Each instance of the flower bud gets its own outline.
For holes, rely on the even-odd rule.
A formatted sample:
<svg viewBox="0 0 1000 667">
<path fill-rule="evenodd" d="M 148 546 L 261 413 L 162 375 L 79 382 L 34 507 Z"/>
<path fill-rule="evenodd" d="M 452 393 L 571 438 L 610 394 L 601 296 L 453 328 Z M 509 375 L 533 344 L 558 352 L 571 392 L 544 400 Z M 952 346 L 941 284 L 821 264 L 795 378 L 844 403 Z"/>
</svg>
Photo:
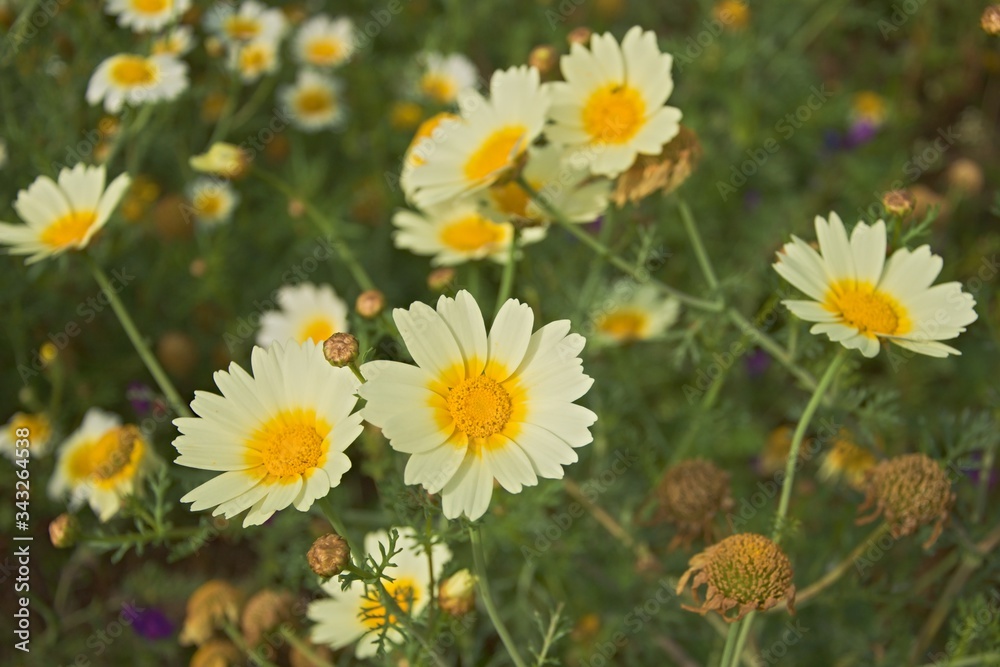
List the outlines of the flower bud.
<svg viewBox="0 0 1000 667">
<path fill-rule="evenodd" d="M 924 454 L 919 453 L 899 456 L 881 462 L 868 472 L 865 499 L 858 512 L 872 509 L 872 515 L 858 518 L 857 524 L 869 523 L 881 515 L 889 525 L 893 537 L 897 538 L 914 533 L 920 526 L 934 522 L 932 533 L 923 546 L 926 550 L 937 540 L 949 515 L 949 509 L 955 498 L 948 475 L 934 460 Z"/>
<path fill-rule="evenodd" d="M 913 194 L 907 190 L 892 190 L 883 194 L 882 203 L 888 213 L 894 216 L 903 217 L 909 214 L 914 208 L 916 200 Z"/>
<path fill-rule="evenodd" d="M 383 310 L 385 306 L 385 297 L 383 293 L 375 288 L 362 292 L 358 297 L 355 304 L 355 311 L 362 317 L 366 319 L 373 319 L 379 315 Z"/>
<path fill-rule="evenodd" d="M 348 333 L 339 332 L 332 335 L 324 342 L 323 347 L 324 356 L 329 363 L 336 367 L 344 367 L 349 365 L 355 361 L 359 353 L 359 344 L 357 338 Z"/>
<path fill-rule="evenodd" d="M 430 290 L 437 292 L 443 292 L 449 289 L 453 283 L 455 278 L 455 270 L 450 267 L 441 267 L 434 270 L 428 275 L 427 284 Z"/>
<path fill-rule="evenodd" d="M 49 534 L 52 545 L 57 548 L 68 548 L 74 545 L 78 536 L 79 530 L 79 525 L 78 521 L 74 516 L 67 513 L 62 513 L 53 520 L 49 525 Z"/>
<path fill-rule="evenodd" d="M 465 615 L 475 608 L 475 578 L 468 569 L 462 569 L 440 583 L 438 598 L 441 609 L 450 615 L 457 617 Z"/>
<path fill-rule="evenodd" d="M 575 44 L 579 44 L 585 46 L 589 43 L 593 32 L 588 28 L 584 26 L 578 26 L 569 32 L 567 36 L 567 40 L 570 45 Z"/>
<path fill-rule="evenodd" d="M 321 577 L 328 578 L 338 575 L 350 564 L 350 549 L 346 539 L 335 533 L 328 533 L 315 540 L 307 554 L 307 560 L 312 571 Z"/>
<path fill-rule="evenodd" d="M 535 47 L 528 56 L 528 64 L 534 67 L 542 74 L 547 74 L 555 69 L 559 61 L 559 53 L 553 45 L 549 44 L 544 44 Z"/>
</svg>

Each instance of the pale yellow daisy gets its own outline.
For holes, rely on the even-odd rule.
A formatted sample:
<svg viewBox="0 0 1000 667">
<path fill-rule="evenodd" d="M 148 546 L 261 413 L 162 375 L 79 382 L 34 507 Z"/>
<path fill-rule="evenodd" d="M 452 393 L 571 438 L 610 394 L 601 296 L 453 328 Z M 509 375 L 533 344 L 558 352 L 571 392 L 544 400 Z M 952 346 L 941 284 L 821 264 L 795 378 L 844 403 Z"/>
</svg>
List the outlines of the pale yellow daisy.
<svg viewBox="0 0 1000 667">
<path fill-rule="evenodd" d="M 430 493 L 441 493 L 443 512 L 448 519 L 464 514 L 473 521 L 485 514 L 492 496 L 494 479 L 511 494 L 538 483 L 538 478 L 562 479 L 563 466 L 577 461 L 575 449 L 593 441 L 589 429 L 598 416 L 574 402 L 587 392 L 594 381 L 583 373 L 579 355 L 585 343 L 582 336 L 570 333 L 568 319 L 547 324 L 532 334 L 534 315 L 528 306 L 510 298 L 501 308 L 488 335 L 479 305 L 464 289 L 453 298 L 441 296 L 435 310 L 420 302 L 393 312 L 395 323 L 416 366 L 392 361 L 372 361 L 360 368 L 366 380 L 358 392 L 368 402 L 363 409 L 364 419 L 380 428 L 394 450 L 410 454 L 404 473 L 405 484 L 420 484 Z"/>
<path fill-rule="evenodd" d="M 476 202 L 470 199 L 465 199 L 430 207 L 424 212 L 400 210 L 394 214 L 392 221 L 396 229 L 393 236 L 396 247 L 418 254 L 432 257 L 431 264 L 437 266 L 451 266 L 475 260 L 488 259 L 503 263 L 508 259 L 510 244 L 514 236 L 513 226 L 508 222 L 498 222 L 483 214 Z"/>
<path fill-rule="evenodd" d="M 418 88 L 421 94 L 437 103 L 444 105 L 457 103 L 461 92 L 468 89 L 474 89 L 478 82 L 478 73 L 472 62 L 466 56 L 459 54 L 444 55 L 434 52 L 423 53 L 422 59 L 424 67 L 418 83 Z"/>
<path fill-rule="evenodd" d="M 400 184 L 407 200 L 412 202 L 415 190 L 411 178 L 414 168 L 426 163 L 427 159 L 436 151 L 439 144 L 443 142 L 452 129 L 463 122 L 459 115 L 443 112 L 434 115 L 420 124 L 404 155 L 400 178 Z"/>
<path fill-rule="evenodd" d="M 680 307 L 679 302 L 675 298 L 665 296 L 655 286 L 648 284 L 639 284 L 631 280 L 622 280 L 615 285 L 604 301 L 599 304 L 592 316 L 592 323 L 595 340 L 608 344 L 618 344 L 655 339 L 663 335 L 666 330 L 676 322 Z"/>
<path fill-rule="evenodd" d="M 299 29 L 295 38 L 294 47 L 296 57 L 301 64 L 323 68 L 332 68 L 345 63 L 353 54 L 355 49 L 354 26 L 350 19 L 343 17 L 334 19 L 320 13 L 304 22 Z"/>
<path fill-rule="evenodd" d="M 103 100 L 105 110 L 111 113 L 118 113 L 126 103 L 134 106 L 172 100 L 178 97 L 188 86 L 187 65 L 172 55 L 160 54 L 147 57 L 133 54 L 117 54 L 106 59 L 97 67 L 89 82 L 86 93 L 86 101 L 93 106 Z"/>
<path fill-rule="evenodd" d="M 223 40 L 230 43 L 243 43 L 258 40 L 277 42 L 282 38 L 287 30 L 288 24 L 284 15 L 279 8 L 270 8 L 256 0 L 243 0 L 236 9 L 231 2 L 221 2 L 208 11 L 205 21 L 206 28 Z"/>
<path fill-rule="evenodd" d="M 191 503 L 192 512 L 215 507 L 213 514 L 230 518 L 248 509 L 243 526 L 260 525 L 275 513 L 291 505 L 300 511 L 307 511 L 315 500 L 326 496 L 352 464 L 344 452 L 362 431 L 360 414 L 350 414 L 356 403 L 357 380 L 348 368 L 334 368 L 325 360 L 320 343 L 275 343 L 266 350 L 256 346 L 251 354 L 252 376 L 234 362 L 227 371 L 215 372 L 215 381 L 223 395 L 198 391 L 190 408 L 199 416 L 173 420 L 181 434 L 173 443 L 180 455 L 175 464 L 223 473 L 186 494 L 180 501 Z"/>
<path fill-rule="evenodd" d="M 315 623 L 310 633 L 310 641 L 339 649 L 357 641 L 354 653 L 359 660 L 372 657 L 377 653 L 379 636 L 385 627 L 387 642 L 400 645 L 405 638 L 397 628 L 397 619 L 384 605 L 377 588 L 355 579 L 344 591 L 338 578 L 332 578 L 321 586 L 330 598 L 313 601 L 307 609 L 307 617 Z M 401 551 L 391 558 L 392 564 L 384 570 L 384 575 L 393 581 L 384 581 L 385 589 L 395 600 L 400 609 L 414 619 L 421 614 L 435 594 L 431 583 L 440 579 L 444 566 L 452 557 L 450 549 L 444 543 L 436 543 L 431 548 L 430 559 L 412 527 L 393 528 L 399 534 L 394 548 Z M 389 532 L 378 531 L 365 536 L 364 551 L 377 561 L 382 561 L 380 547 L 387 552 L 390 542 Z"/>
<path fill-rule="evenodd" d="M 960 282 L 952 282 L 931 286 L 942 269 L 943 260 L 924 245 L 912 251 L 901 247 L 886 261 L 886 226 L 881 220 L 870 226 L 860 221 L 849 236 L 837 213 L 830 213 L 829 221 L 817 216 L 815 222 L 819 253 L 796 236 L 780 250 L 774 268 L 780 275 L 814 300 L 785 300 L 781 302 L 798 317 L 815 323 L 810 332 L 824 335 L 850 349 L 859 349 L 865 357 L 877 356 L 882 339 L 918 353 L 936 357 L 943 357 L 961 352 L 939 341 L 956 338 L 976 317 L 974 297 L 962 291 Z"/>
<path fill-rule="evenodd" d="M 153 54 L 165 54 L 180 57 L 190 52 L 194 45 L 194 38 L 193 29 L 189 26 L 179 26 L 158 37 L 154 40 L 151 48 Z"/>
<path fill-rule="evenodd" d="M 278 43 L 270 39 L 259 39 L 243 43 L 232 44 L 229 51 L 229 68 L 238 73 L 244 83 L 254 83 L 264 75 L 276 72 L 280 64 L 278 54 Z"/>
<path fill-rule="evenodd" d="M 130 27 L 136 32 L 151 32 L 158 31 L 179 17 L 190 8 L 191 4 L 190 0 L 106 0 L 105 11 L 109 14 L 118 16 L 117 23 L 123 27 Z"/>
<path fill-rule="evenodd" d="M 190 185 L 188 195 L 191 211 L 197 221 L 208 226 L 215 225 L 229 220 L 235 207 L 239 201 L 239 196 L 228 182 L 205 177 L 198 179 Z"/>
<path fill-rule="evenodd" d="M 18 456 L 17 451 L 27 449 L 29 459 L 45 457 L 52 441 L 52 425 L 48 417 L 43 413 L 32 414 L 19 412 L 14 414 L 4 426 L 0 427 L 0 453 L 15 461 L 20 458 L 24 458 L 24 455 Z M 25 440 L 29 443 L 25 446 L 18 447 L 16 443 Z"/>
<path fill-rule="evenodd" d="M 84 249 L 96 233 L 104 226 L 131 183 L 128 174 L 121 174 L 105 188 L 105 166 L 87 167 L 81 163 L 71 169 L 62 168 L 57 182 L 46 176 L 39 177 L 25 190 L 20 191 L 13 207 L 27 225 L 0 224 L 0 245 L 10 245 L 10 254 L 29 255 L 25 263 L 29 264 L 74 249 Z"/>
<path fill-rule="evenodd" d="M 307 70 L 300 70 L 294 85 L 284 87 L 278 94 L 283 106 L 295 126 L 307 132 L 313 132 L 334 127 L 342 123 L 345 116 L 341 95 L 342 86 L 339 81 L 330 76 Z"/>
<path fill-rule="evenodd" d="M 334 333 L 347 332 L 349 328 L 347 317 L 348 309 L 347 305 L 329 285 L 316 285 L 306 282 L 293 285 L 285 285 L 277 291 L 276 300 L 281 310 L 265 312 L 261 318 L 261 328 L 257 337 L 257 344 L 265 348 L 275 342 L 283 343 L 289 340 L 302 343 L 310 340 L 321 344 Z"/>
</svg>

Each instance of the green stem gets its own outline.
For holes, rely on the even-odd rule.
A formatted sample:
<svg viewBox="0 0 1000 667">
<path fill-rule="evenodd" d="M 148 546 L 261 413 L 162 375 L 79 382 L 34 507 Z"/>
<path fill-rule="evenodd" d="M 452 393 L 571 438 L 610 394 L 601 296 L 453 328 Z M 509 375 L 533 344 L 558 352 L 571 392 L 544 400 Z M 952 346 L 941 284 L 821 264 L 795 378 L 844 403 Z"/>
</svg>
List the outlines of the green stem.
<svg viewBox="0 0 1000 667">
<path fill-rule="evenodd" d="M 728 374 L 729 367 L 722 370 L 714 379 L 703 397 L 698 409 L 691 422 L 678 444 L 670 458 L 671 464 L 675 464 L 683 459 L 698 433 L 703 422 L 704 416 L 712 409 Z"/>
<path fill-rule="evenodd" d="M 283 637 L 302 655 L 316 667 L 334 667 L 333 664 L 320 657 L 316 652 L 312 650 L 311 646 L 300 638 L 287 626 L 283 625 L 280 630 Z"/>
<path fill-rule="evenodd" d="M 722 656 L 719 665 L 722 667 L 728 667 L 732 662 L 733 651 L 736 645 L 739 628 L 739 624 L 734 623 L 729 626 L 727 634 Z"/>
<path fill-rule="evenodd" d="M 349 533 L 340 518 L 337 514 L 328 496 L 316 500 L 316 503 L 337 534 L 344 538 L 347 542 L 351 553 L 351 560 L 359 570 L 364 570 L 364 564 L 365 554 L 358 551 L 357 546 L 352 540 Z"/>
<path fill-rule="evenodd" d="M 476 580 L 478 589 L 489 616 L 503 644 L 516 667 L 528 667 L 517 648 L 516 643 L 503 622 L 493 600 L 490 590 L 486 572 L 485 559 L 480 528 L 479 524 L 471 524 L 469 528 L 470 539 L 472 547 Z"/>
<path fill-rule="evenodd" d="M 726 313 L 730 320 L 740 327 L 742 333 L 750 338 L 790 371 L 806 388 L 815 390 L 817 386 L 815 378 L 808 372 L 796 364 L 789 353 L 772 338 L 762 331 L 734 308 L 728 308 Z"/>
<path fill-rule="evenodd" d="M 495 307 L 494 319 L 511 294 L 516 264 L 517 250 L 517 245 L 519 237 L 519 229 L 515 226 L 511 240 L 507 260 L 503 270 Z"/>
<path fill-rule="evenodd" d="M 447 663 L 438 653 L 431 644 L 428 638 L 418 629 L 410 616 L 400 606 L 395 598 L 385 587 L 380 578 L 376 583 L 383 603 L 391 614 L 406 631 L 412 637 L 418 642 L 435 664 L 439 667 L 448 667 Z"/>
<path fill-rule="evenodd" d="M 176 389 L 146 343 L 124 305 L 111 285 L 107 276 L 98 264 L 90 255 L 83 253 L 83 257 L 122 325 L 133 346 L 138 354 L 164 394 L 171 408 L 175 413 L 185 417 L 191 417 L 195 416 L 188 407 L 181 399 Z"/>
<path fill-rule="evenodd" d="M 689 208 L 683 199 L 678 198 L 678 206 L 683 224 L 686 232 L 690 240 L 698 262 L 711 290 L 715 293 L 719 288 L 719 284 L 713 268 L 706 252 L 701 238 Z"/>
<path fill-rule="evenodd" d="M 278 667 L 274 663 L 266 658 L 261 650 L 254 654 L 253 647 L 248 646 L 244 637 L 232 622 L 227 620 L 223 625 L 223 629 L 225 633 L 230 639 L 244 654 L 250 658 L 253 663 L 262 667 Z"/>
<path fill-rule="evenodd" d="M 743 649 L 749 635 L 750 628 L 757 612 L 751 612 L 739 623 L 734 625 L 739 625 L 739 633 L 737 637 L 735 647 L 732 656 L 731 667 L 738 667 Z"/>
<path fill-rule="evenodd" d="M 231 77 L 229 93 L 224 107 L 208 141 L 209 148 L 217 142 L 224 140 L 230 126 L 241 88 L 241 84 L 239 77 L 236 73 L 231 73 Z"/>
<path fill-rule="evenodd" d="M 110 547 L 126 544 L 146 544 L 154 542 L 164 542 L 194 537 L 202 533 L 202 528 L 178 528 L 172 530 L 143 533 L 131 533 L 123 535 L 97 536 L 88 537 L 82 536 L 78 542 L 98 546 Z"/>
<path fill-rule="evenodd" d="M 0 62 L 0 67 L 7 67 L 12 59 L 19 52 L 21 43 L 24 39 L 23 33 L 26 29 L 33 14 L 40 1 L 41 0 L 29 0 L 11 27 L 5 38 L 5 53 L 2 62 Z"/>
</svg>

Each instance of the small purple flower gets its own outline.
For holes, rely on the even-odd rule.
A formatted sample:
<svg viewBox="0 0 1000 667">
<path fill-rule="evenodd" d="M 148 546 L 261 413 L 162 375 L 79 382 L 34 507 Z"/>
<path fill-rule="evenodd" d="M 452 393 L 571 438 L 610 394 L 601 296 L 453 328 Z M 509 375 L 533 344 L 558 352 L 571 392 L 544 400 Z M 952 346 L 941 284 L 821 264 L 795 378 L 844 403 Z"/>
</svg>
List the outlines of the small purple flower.
<svg viewBox="0 0 1000 667">
<path fill-rule="evenodd" d="M 847 133 L 845 140 L 845 148 L 850 149 L 858 147 L 867 143 L 873 139 L 877 134 L 879 129 L 878 125 L 868 120 L 858 120 L 852 124 Z"/>
<path fill-rule="evenodd" d="M 758 377 L 764 374 L 771 364 L 771 358 L 766 351 L 758 348 L 749 353 L 746 357 L 744 361 L 747 373 L 751 377 Z"/>
<path fill-rule="evenodd" d="M 966 466 L 961 466 L 960 469 L 970 480 L 974 486 L 978 486 L 983 472 L 981 468 L 982 464 L 983 454 L 982 450 L 971 453 L 970 458 L 976 462 L 974 465 Z M 998 472 L 995 466 L 987 472 L 987 488 L 992 489 L 996 484 L 998 480 Z"/>
<path fill-rule="evenodd" d="M 174 625 L 164 613 L 155 607 L 152 607 L 138 613 L 140 614 L 134 619 L 133 628 L 136 634 L 148 640 L 157 640 L 169 637 L 173 634 L 175 628 Z"/>
<path fill-rule="evenodd" d="M 126 398 L 130 403 L 133 410 L 138 416 L 143 417 L 147 415 L 152 408 L 152 402 L 155 395 L 151 388 L 147 385 L 138 381 L 134 381 L 129 383 L 126 393 Z"/>
</svg>

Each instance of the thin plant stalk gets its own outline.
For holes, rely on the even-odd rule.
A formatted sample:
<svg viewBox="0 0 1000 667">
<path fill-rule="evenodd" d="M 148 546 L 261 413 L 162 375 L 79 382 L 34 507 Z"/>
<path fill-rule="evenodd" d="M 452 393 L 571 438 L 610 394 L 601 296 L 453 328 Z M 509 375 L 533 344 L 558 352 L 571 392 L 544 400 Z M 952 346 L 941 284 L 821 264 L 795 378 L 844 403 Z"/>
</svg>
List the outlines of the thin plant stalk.
<svg viewBox="0 0 1000 667">
<path fill-rule="evenodd" d="M 503 644 L 516 667 L 528 667 L 526 663 L 518 650 L 517 645 L 502 619 L 492 597 L 486 573 L 485 560 L 480 527 L 477 523 L 469 526 L 470 539 L 472 547 L 477 587 L 488 614 Z"/>
</svg>

